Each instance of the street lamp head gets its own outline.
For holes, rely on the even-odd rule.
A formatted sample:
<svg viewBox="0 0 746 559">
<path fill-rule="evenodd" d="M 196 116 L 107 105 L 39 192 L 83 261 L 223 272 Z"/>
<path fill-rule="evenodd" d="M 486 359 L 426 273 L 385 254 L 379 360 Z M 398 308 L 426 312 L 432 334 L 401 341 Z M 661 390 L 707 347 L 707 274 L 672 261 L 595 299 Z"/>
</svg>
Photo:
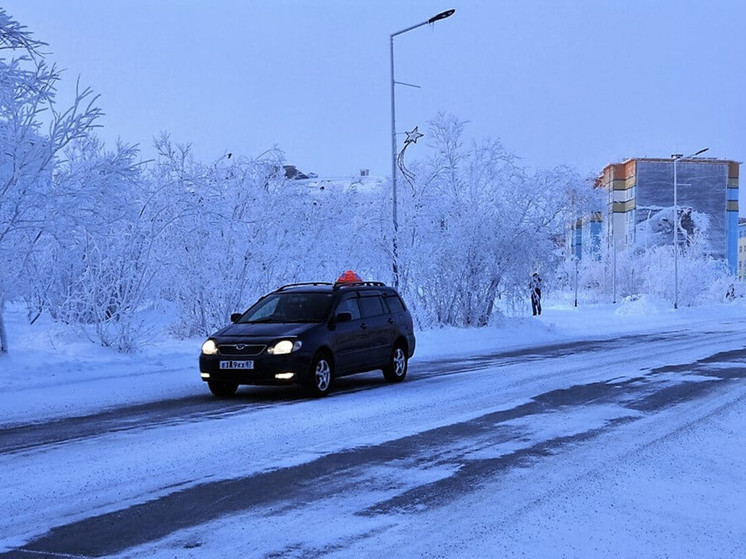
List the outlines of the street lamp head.
<svg viewBox="0 0 746 559">
<path fill-rule="evenodd" d="M 693 154 L 692 158 L 693 157 L 694 157 L 702 154 L 708 151 L 710 149 L 708 148 L 704 148 Z"/>
<path fill-rule="evenodd" d="M 427 22 L 428 24 L 432 24 L 435 22 L 449 17 L 455 13 L 455 9 L 451 9 L 446 11 L 445 11 L 438 14 L 430 18 Z"/>
<path fill-rule="evenodd" d="M 683 157 L 683 154 L 679 153 L 676 153 L 671 155 L 671 158 L 675 160 Z"/>
</svg>

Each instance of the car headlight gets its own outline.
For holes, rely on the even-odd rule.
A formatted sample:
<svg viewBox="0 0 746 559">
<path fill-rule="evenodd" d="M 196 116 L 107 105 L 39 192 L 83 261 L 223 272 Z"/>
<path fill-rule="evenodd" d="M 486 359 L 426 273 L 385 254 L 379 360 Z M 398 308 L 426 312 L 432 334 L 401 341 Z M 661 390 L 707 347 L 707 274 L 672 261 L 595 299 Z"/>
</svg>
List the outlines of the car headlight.
<svg viewBox="0 0 746 559">
<path fill-rule="evenodd" d="M 303 343 L 299 340 L 294 341 L 288 340 L 282 340 L 271 346 L 267 350 L 268 354 L 278 355 L 287 354 L 299 350 Z"/>
<path fill-rule="evenodd" d="M 218 347 L 214 340 L 208 338 L 202 345 L 201 350 L 203 354 L 208 355 L 214 355 L 218 353 Z"/>
</svg>

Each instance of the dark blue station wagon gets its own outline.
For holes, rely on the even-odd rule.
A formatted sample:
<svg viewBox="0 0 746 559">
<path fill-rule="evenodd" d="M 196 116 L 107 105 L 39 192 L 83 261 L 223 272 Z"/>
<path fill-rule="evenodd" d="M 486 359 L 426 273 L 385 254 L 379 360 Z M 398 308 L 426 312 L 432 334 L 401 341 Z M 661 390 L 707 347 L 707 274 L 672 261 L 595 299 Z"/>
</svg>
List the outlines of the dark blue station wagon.
<svg viewBox="0 0 746 559">
<path fill-rule="evenodd" d="M 416 349 L 412 318 L 400 296 L 394 289 L 380 282 L 363 282 L 355 275 L 344 274 L 337 283 L 316 282 L 286 285 L 264 296 L 246 311 L 231 315 L 232 323 L 211 335 L 203 344 L 199 361 L 201 376 L 216 397 L 229 397 L 235 394 L 239 385 L 269 385 L 302 384 L 315 396 L 324 396 L 329 393 L 335 378 L 356 373 L 380 369 L 388 382 L 401 382 L 406 377 L 408 362 Z"/>
</svg>

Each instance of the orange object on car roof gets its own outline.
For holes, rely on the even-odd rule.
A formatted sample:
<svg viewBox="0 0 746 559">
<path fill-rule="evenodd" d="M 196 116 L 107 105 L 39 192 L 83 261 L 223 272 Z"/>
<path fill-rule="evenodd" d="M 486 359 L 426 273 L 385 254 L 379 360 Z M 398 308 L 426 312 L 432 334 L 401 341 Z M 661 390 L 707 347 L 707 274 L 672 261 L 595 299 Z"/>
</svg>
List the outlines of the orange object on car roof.
<svg viewBox="0 0 746 559">
<path fill-rule="evenodd" d="M 358 283 L 362 282 L 361 277 L 352 270 L 347 270 L 337 279 L 337 283 Z"/>
</svg>

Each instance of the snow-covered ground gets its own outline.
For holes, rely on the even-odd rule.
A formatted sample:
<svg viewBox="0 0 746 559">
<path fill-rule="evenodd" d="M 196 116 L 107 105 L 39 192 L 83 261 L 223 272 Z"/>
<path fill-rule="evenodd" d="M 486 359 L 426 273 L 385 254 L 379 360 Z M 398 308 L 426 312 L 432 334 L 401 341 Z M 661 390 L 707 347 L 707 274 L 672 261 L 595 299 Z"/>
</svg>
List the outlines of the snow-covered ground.
<svg viewBox="0 0 746 559">
<path fill-rule="evenodd" d="M 276 510 L 263 505 L 206 521 L 121 553 L 125 556 L 170 557 L 250 556 L 413 557 L 529 556 L 534 557 L 621 557 L 746 556 L 746 387 L 738 381 L 710 397 L 688 404 L 686 419 L 675 406 L 648 417 L 612 403 L 568 406 L 499 423 L 513 434 L 498 444 L 488 441 L 468 449 L 445 437 L 438 460 L 396 460 L 371 467 L 331 488 L 332 501 L 309 499 L 296 508 Z M 612 339 L 622 336 L 645 339 L 645 334 L 680 332 L 681 338 L 635 345 L 635 354 L 595 352 L 547 362 L 515 363 L 479 373 L 432 378 L 314 401 L 293 400 L 284 406 L 260 406 L 203 421 L 176 422 L 0 456 L 4 488 L 0 508 L 0 551 L 24 544 L 49 529 L 162 498 L 196 485 L 303 466 L 322 456 L 415 437 L 525 405 L 535 395 L 562 387 L 595 382 L 635 382 L 642 369 L 694 362 L 723 351 L 745 348 L 740 334 L 746 326 L 746 306 L 741 302 L 672 311 L 667 303 L 647 298 L 615 305 L 571 306 L 549 303 L 542 316 L 511 319 L 499 327 L 419 332 L 414 366 L 446 357 L 465 356 L 578 340 Z M 208 393 L 196 369 L 200 340 L 161 339 L 134 355 L 122 355 L 96 346 L 65 329 L 43 321 L 24 326 L 21 309 L 12 307 L 8 315 L 11 355 L 1 360 L 0 427 L 90 413 L 123 405 Z M 374 515 L 358 514 L 400 494 L 455 476 L 469 461 L 498 459 L 544 442 L 584 436 L 621 419 L 620 425 L 582 444 L 564 445 L 528 467 L 509 468 L 499 477 L 487 476 L 480 487 L 453 495 L 448 505 Z M 657 374 L 662 383 L 712 382 L 694 372 Z"/>
</svg>

